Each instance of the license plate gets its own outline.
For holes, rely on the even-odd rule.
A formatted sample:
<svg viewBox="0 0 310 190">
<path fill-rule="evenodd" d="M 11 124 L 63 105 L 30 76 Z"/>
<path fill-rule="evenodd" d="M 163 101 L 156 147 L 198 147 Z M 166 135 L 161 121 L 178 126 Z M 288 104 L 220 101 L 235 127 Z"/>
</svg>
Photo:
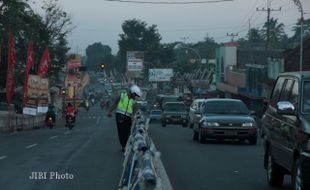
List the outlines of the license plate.
<svg viewBox="0 0 310 190">
<path fill-rule="evenodd" d="M 238 132 L 232 131 L 225 131 L 225 135 L 236 135 L 237 133 Z"/>
</svg>

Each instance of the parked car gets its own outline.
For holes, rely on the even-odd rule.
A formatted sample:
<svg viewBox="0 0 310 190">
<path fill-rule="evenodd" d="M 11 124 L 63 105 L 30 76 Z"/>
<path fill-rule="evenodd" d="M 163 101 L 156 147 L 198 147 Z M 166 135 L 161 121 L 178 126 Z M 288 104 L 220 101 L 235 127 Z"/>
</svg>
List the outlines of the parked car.
<svg viewBox="0 0 310 190">
<path fill-rule="evenodd" d="M 233 99 L 216 99 L 207 99 L 204 104 L 200 112 L 195 113 L 199 115 L 201 119 L 197 119 L 194 123 L 193 130 L 194 131 L 193 140 L 199 140 L 200 143 L 205 143 L 207 138 L 222 140 L 226 139 L 230 139 L 249 140 L 250 144 L 257 144 L 257 130 L 256 123 L 254 119 L 250 114 L 250 112 L 246 106 L 241 100 Z"/>
<path fill-rule="evenodd" d="M 150 123 L 156 121 L 161 121 L 162 117 L 162 111 L 160 110 L 151 110 L 149 115 L 150 121 Z"/>
<path fill-rule="evenodd" d="M 182 102 L 168 102 L 164 105 L 163 109 L 162 120 L 162 126 L 165 127 L 166 127 L 167 124 L 182 124 L 183 128 L 187 126 L 188 118 L 188 112 L 184 103 Z"/>
<path fill-rule="evenodd" d="M 200 111 L 203 106 L 203 105 L 205 101 L 205 99 L 195 99 L 190 106 L 189 111 L 189 116 L 188 127 L 191 128 L 193 127 L 194 121 L 195 119 L 196 121 L 196 116 L 195 112 Z"/>
<path fill-rule="evenodd" d="M 262 125 L 264 140 L 265 157 L 264 162 L 264 166 L 267 172 L 267 178 L 270 185 L 278 187 L 282 185 L 283 181 L 284 175 L 289 174 L 292 176 L 292 183 L 295 190 L 310 190 L 310 72 L 291 72 L 289 73 L 283 73 L 279 75 L 274 86 L 267 109 L 262 119 Z"/>
</svg>

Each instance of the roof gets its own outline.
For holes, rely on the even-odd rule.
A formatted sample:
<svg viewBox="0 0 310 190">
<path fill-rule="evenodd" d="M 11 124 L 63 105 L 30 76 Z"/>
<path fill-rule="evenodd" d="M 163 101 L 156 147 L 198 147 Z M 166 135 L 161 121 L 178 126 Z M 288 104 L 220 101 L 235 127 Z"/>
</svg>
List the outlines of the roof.
<svg viewBox="0 0 310 190">
<path fill-rule="evenodd" d="M 309 78 L 310 80 L 310 71 L 303 71 L 299 72 L 290 72 L 280 73 L 279 76 L 292 76 L 300 79 L 305 78 Z"/>
<path fill-rule="evenodd" d="M 230 101 L 241 102 L 239 101 L 243 102 L 242 101 L 238 99 L 224 98 L 209 98 L 211 99 L 206 99 L 206 102 L 217 101 Z"/>
</svg>

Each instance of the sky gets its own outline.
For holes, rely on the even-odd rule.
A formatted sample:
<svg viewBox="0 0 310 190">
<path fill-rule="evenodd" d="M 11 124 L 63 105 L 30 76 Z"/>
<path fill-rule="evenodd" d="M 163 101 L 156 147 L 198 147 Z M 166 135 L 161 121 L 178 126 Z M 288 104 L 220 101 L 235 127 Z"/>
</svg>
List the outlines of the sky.
<svg viewBox="0 0 310 190">
<path fill-rule="evenodd" d="M 226 34 L 239 34 L 233 39 L 237 39 L 246 36 L 249 26 L 257 28 L 261 28 L 264 23 L 267 19 L 267 11 L 256 11 L 267 7 L 267 0 L 237 0 L 212 3 L 190 4 L 142 4 L 136 3 L 114 2 L 102 0 L 58 0 L 65 11 L 71 15 L 75 28 L 72 33 L 68 38 L 71 49 L 71 53 L 77 53 L 85 55 L 85 49 L 90 45 L 97 42 L 110 46 L 113 54 L 117 54 L 119 36 L 122 32 L 121 24 L 126 20 L 137 19 L 146 22 L 147 26 L 156 25 L 159 33 L 162 38 L 161 43 L 169 43 L 178 41 L 182 41 L 186 43 L 196 43 L 203 40 L 207 36 L 212 37 L 217 42 L 228 42 L 232 38 Z M 277 10 L 281 7 L 281 11 L 271 11 L 271 17 L 276 18 L 285 25 L 285 32 L 290 36 L 293 34 L 291 30 L 301 15 L 293 1 L 294 0 L 270 0 L 270 9 Z M 310 0 L 300 0 L 303 7 L 305 19 L 310 18 Z M 212 0 L 135 0 L 146 2 L 186 2 L 209 1 Z M 35 11 L 42 14 L 40 8 L 43 0 L 32 0 L 31 5 Z"/>
</svg>

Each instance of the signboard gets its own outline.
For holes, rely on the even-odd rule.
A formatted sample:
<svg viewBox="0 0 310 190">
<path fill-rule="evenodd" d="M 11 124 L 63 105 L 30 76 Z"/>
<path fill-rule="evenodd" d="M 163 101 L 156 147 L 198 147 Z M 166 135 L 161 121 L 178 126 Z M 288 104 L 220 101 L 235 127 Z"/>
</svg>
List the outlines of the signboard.
<svg viewBox="0 0 310 190">
<path fill-rule="evenodd" d="M 46 113 L 47 109 L 48 109 L 49 95 L 49 80 L 46 78 L 41 78 L 40 76 L 36 75 L 29 75 L 28 81 L 28 85 L 27 98 L 26 106 L 23 110 L 23 113 L 29 115 L 35 115 L 38 113 Z M 40 109 L 36 109 L 39 105 Z"/>
<path fill-rule="evenodd" d="M 144 52 L 142 51 L 127 51 L 127 70 L 130 71 L 142 71 L 143 69 L 144 56 Z"/>
<path fill-rule="evenodd" d="M 149 69 L 149 81 L 152 82 L 159 82 L 170 81 L 173 76 L 173 69 Z"/>
</svg>

